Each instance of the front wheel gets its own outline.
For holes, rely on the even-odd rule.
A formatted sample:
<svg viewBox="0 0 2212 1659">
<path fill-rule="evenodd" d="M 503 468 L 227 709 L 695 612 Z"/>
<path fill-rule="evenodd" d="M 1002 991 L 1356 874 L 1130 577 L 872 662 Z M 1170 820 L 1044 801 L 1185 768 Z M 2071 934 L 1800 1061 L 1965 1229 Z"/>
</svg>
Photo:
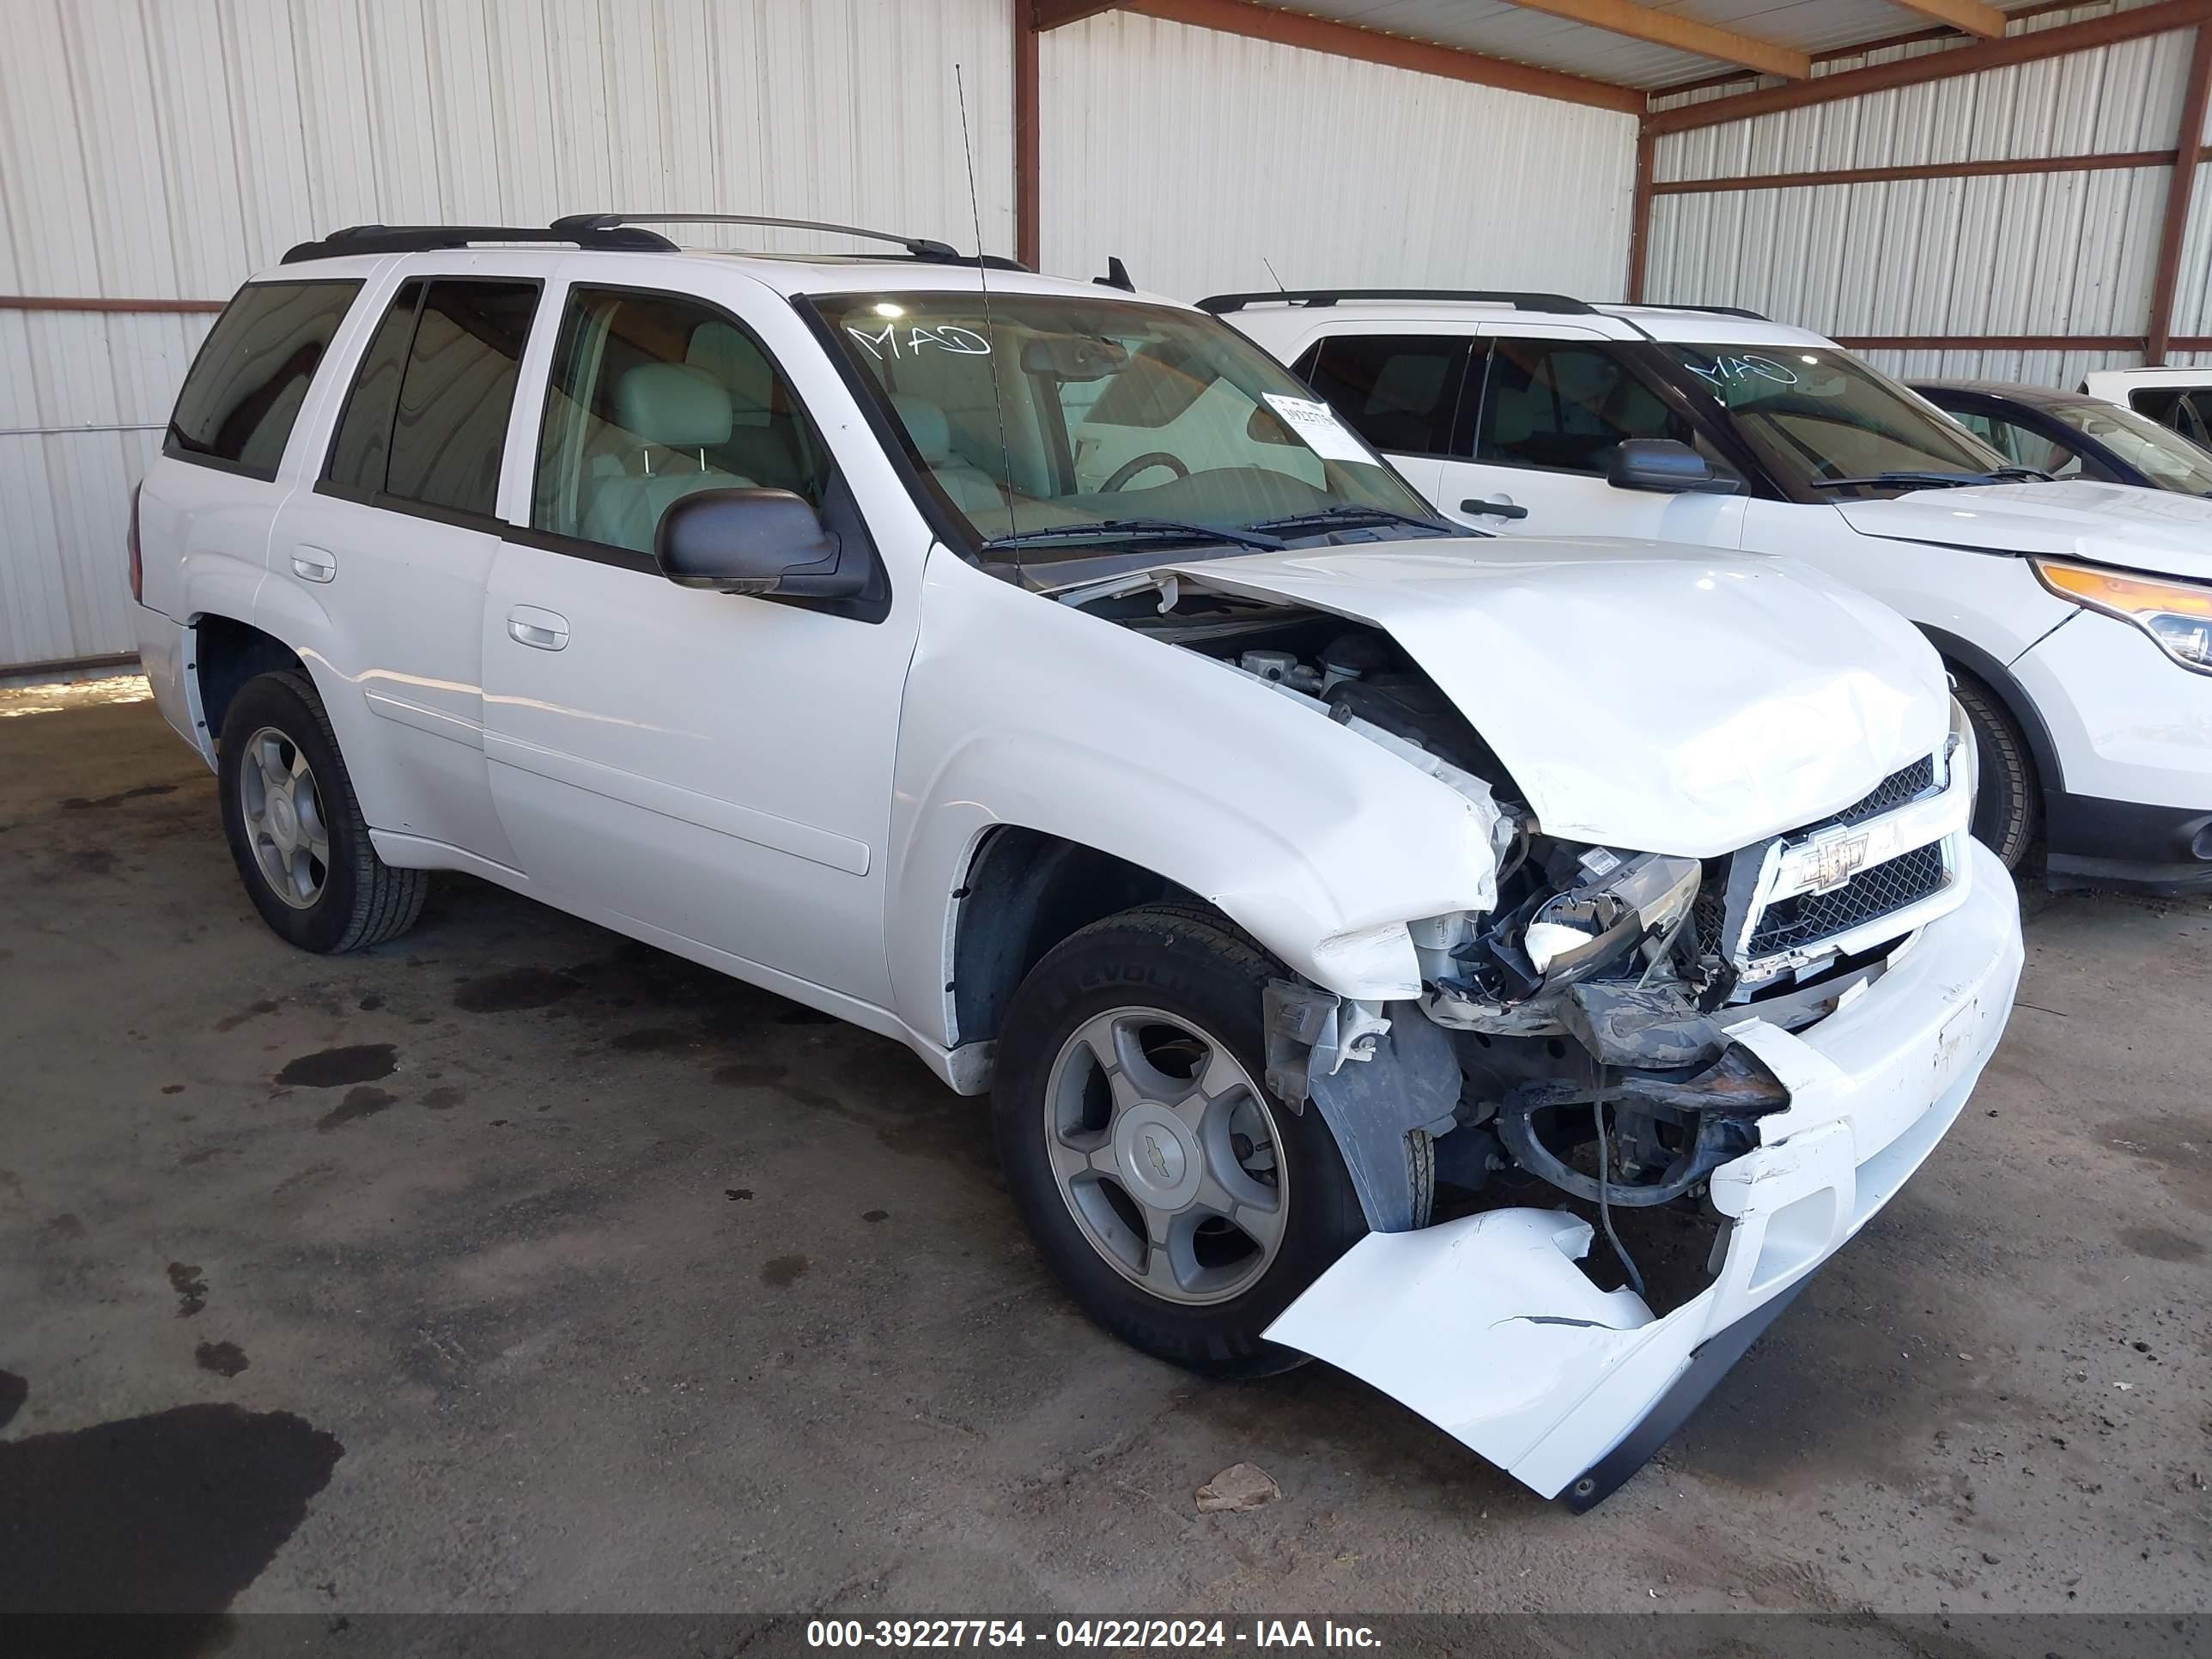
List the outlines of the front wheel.
<svg viewBox="0 0 2212 1659">
<path fill-rule="evenodd" d="M 999 1152 L 1016 1205 L 1048 1265 L 1092 1320 L 1140 1350 L 1209 1374 L 1258 1376 L 1299 1364 L 1304 1357 L 1264 1340 L 1265 1329 L 1367 1230 L 1359 1203 L 1332 1135 L 1315 1109 L 1292 1114 L 1263 1087 L 1262 993 L 1281 969 L 1226 926 L 1200 911 L 1158 905 L 1123 913 L 1081 930 L 1046 955 L 1017 992 L 1000 1043 L 993 1111 Z"/>
<path fill-rule="evenodd" d="M 1954 669 L 1954 696 L 1965 711 L 1974 736 L 1978 762 L 1979 787 L 1972 827 L 1972 835 L 1996 853 L 2008 869 L 2016 869 L 2039 833 L 2041 813 L 2039 787 L 2024 737 L 2001 703 L 1981 683 Z"/>
<path fill-rule="evenodd" d="M 296 671 L 262 674 L 238 690 L 224 715 L 218 756 L 219 784 L 227 840 L 249 896 L 270 929 L 302 950 L 338 954 L 382 942 L 405 932 L 419 916 L 428 888 L 425 872 L 388 866 L 377 855 L 323 706 L 311 682 Z"/>
</svg>

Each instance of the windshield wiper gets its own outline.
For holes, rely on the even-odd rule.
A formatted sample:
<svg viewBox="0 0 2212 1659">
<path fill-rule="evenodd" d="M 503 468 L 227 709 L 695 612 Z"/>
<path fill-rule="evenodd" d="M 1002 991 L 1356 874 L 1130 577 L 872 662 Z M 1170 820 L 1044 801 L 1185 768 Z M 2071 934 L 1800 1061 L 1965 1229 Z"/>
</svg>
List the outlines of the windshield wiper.
<svg viewBox="0 0 2212 1659">
<path fill-rule="evenodd" d="M 1395 523 L 1454 536 L 1466 533 L 1458 526 L 1434 517 L 1415 514 L 1383 507 L 1345 502 L 1327 507 L 1253 522 L 1244 527 L 1250 531 L 1291 535 L 1308 529 L 1344 527 Z"/>
<path fill-rule="evenodd" d="M 1947 488 L 1983 486 L 2014 481 L 2050 481 L 2051 476 L 2030 467 L 2008 466 L 1984 472 L 1961 471 L 1953 472 L 1901 471 L 1886 471 L 1869 476 L 1808 480 L 1808 487 L 1818 490 L 1863 487 Z"/>
<path fill-rule="evenodd" d="M 1261 550 L 1283 551 L 1287 544 L 1275 537 L 1238 529 L 1213 527 L 1170 520 L 1131 518 L 1106 520 L 1012 532 L 988 538 L 981 544 L 986 552 L 1063 542 L 1108 542 L 1169 538 L 1181 541 L 1227 543 Z"/>
</svg>

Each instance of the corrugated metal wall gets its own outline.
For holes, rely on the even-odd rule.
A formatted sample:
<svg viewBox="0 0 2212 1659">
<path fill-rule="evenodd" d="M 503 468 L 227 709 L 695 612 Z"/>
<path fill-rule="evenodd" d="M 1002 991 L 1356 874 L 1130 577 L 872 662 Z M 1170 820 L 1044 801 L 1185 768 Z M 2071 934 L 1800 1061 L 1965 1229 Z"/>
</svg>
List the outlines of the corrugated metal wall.
<svg viewBox="0 0 2212 1659">
<path fill-rule="evenodd" d="M 1836 336 L 2144 335 L 2148 326 L 2154 260 L 2171 168 L 2153 167 L 1826 185 L 1656 198 L 1646 290 L 1650 300 L 1742 305 Z M 1668 136 L 1656 148 L 1655 179 L 1669 181 L 1948 162 L 2124 154 L 2173 148 L 2192 39 L 2183 30 L 2004 69 Z M 1975 375 L 2071 385 L 2090 368 L 2140 363 L 2140 352 L 1880 351 L 1868 354 L 1892 372 Z M 2199 195 L 2197 251 L 2184 284 L 2199 317 L 2212 301 L 2212 210 Z M 2112 10 L 2099 4 L 2033 20 L 2048 27 Z M 2205 331 L 2178 317 L 2177 333 Z"/>
<path fill-rule="evenodd" d="M 963 65 L 985 243 L 1011 252 L 1013 229 L 1010 0 L 0 0 L 0 294 L 219 300 L 291 244 L 346 222 L 454 220 L 533 223 L 589 208 L 781 213 L 975 240 L 953 75 Z M 131 650 L 123 550 L 129 495 L 210 317 L 0 311 L 0 667 Z"/>
<path fill-rule="evenodd" d="M 1040 51 L 1042 253 L 1048 270 L 1097 274 L 1110 253 L 1123 257 L 1139 287 L 1190 299 L 1217 290 L 1273 288 L 1268 264 L 1288 287 L 1371 284 L 1546 288 L 1595 299 L 1619 299 L 1625 285 L 1637 128 L 1634 118 L 1134 15 L 1109 13 L 1045 35 Z"/>
</svg>

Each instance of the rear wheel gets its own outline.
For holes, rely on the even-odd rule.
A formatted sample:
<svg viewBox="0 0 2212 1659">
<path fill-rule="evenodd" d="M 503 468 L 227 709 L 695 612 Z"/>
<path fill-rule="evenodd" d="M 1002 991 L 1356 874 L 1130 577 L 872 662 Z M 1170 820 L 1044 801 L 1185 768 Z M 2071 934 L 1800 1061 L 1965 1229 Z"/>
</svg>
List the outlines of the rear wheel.
<svg viewBox="0 0 2212 1659">
<path fill-rule="evenodd" d="M 1129 911 L 1082 929 L 1046 956 L 1018 991 L 1001 1036 L 993 1107 L 997 1142 L 1016 1205 L 1048 1264 L 1092 1319 L 1135 1346 L 1179 1364 L 1216 1374 L 1256 1376 L 1298 1364 L 1303 1357 L 1265 1341 L 1262 1333 L 1302 1291 L 1365 1231 L 1364 1218 L 1334 1139 L 1316 1110 L 1293 1115 L 1263 1087 L 1261 994 L 1280 969 L 1223 923 L 1199 913 L 1164 905 Z"/>
<path fill-rule="evenodd" d="M 226 711 L 220 743 L 218 772 L 226 837 L 248 894 L 271 929 L 296 946 L 320 953 L 339 953 L 384 942 L 406 931 L 418 919 L 428 888 L 425 872 L 390 867 L 377 856 L 319 697 L 303 673 L 289 671 L 260 675 L 239 690 Z"/>
<path fill-rule="evenodd" d="M 2039 785 L 2023 735 L 1995 695 L 1978 681 L 1954 667 L 1954 694 L 1966 714 L 1976 740 L 1980 783 L 1972 828 L 1974 836 L 1992 848 L 2008 869 L 2017 867 L 2037 838 L 2042 823 Z"/>
</svg>

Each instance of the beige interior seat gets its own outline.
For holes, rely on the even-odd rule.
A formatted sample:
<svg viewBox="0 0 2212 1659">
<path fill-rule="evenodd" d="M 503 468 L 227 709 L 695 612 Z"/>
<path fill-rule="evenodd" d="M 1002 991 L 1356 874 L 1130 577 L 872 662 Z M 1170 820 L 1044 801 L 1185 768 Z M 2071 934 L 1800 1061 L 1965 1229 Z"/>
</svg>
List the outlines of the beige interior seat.
<svg viewBox="0 0 2212 1659">
<path fill-rule="evenodd" d="M 628 369 L 615 384 L 613 424 L 628 447 L 614 453 L 622 471 L 594 479 L 582 520 L 582 535 L 589 540 L 650 552 L 657 524 L 670 504 L 701 489 L 750 486 L 755 480 L 706 464 L 702 452 L 727 444 L 732 430 L 731 393 L 714 375 L 693 365 L 649 362 Z"/>
</svg>

